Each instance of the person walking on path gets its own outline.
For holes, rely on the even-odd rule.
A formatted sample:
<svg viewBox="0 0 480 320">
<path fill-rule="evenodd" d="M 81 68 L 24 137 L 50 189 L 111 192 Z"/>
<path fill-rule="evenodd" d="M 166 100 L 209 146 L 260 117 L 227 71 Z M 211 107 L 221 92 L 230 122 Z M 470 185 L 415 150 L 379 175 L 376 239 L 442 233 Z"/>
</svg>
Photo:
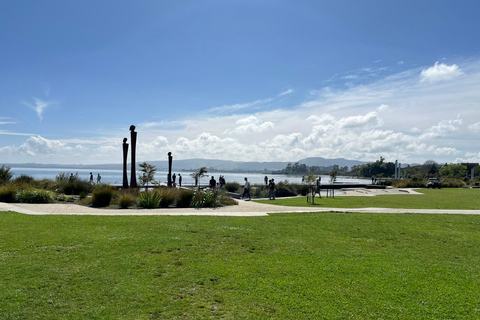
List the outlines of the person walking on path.
<svg viewBox="0 0 480 320">
<path fill-rule="evenodd" d="M 271 179 L 269 182 L 269 199 L 271 200 L 275 200 L 275 184 L 274 179 Z"/>
<path fill-rule="evenodd" d="M 250 183 L 248 181 L 247 177 L 244 178 L 245 182 L 244 187 L 244 191 L 242 197 L 243 200 L 247 195 L 250 201 L 251 200 L 250 189 Z"/>
<path fill-rule="evenodd" d="M 97 175 L 97 184 L 100 184 L 101 182 L 101 176 L 99 172 Z"/>
<path fill-rule="evenodd" d="M 91 171 L 90 173 L 90 184 L 93 185 L 94 183 L 93 173 Z"/>
<path fill-rule="evenodd" d="M 178 175 L 179 187 L 183 186 L 182 185 L 182 177 L 180 173 Z"/>
</svg>

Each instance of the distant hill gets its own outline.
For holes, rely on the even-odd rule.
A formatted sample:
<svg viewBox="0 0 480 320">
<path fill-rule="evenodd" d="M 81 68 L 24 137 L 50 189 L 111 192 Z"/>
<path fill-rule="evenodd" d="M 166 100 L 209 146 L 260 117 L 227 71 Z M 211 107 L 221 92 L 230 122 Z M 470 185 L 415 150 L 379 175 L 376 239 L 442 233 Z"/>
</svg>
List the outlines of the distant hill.
<svg viewBox="0 0 480 320">
<path fill-rule="evenodd" d="M 278 171 L 283 169 L 290 163 L 297 163 L 304 164 L 308 166 L 330 166 L 337 165 L 341 167 L 347 166 L 350 168 L 355 165 L 360 165 L 368 162 L 353 160 L 349 160 L 341 158 L 335 159 L 327 159 L 319 157 L 311 157 L 296 161 L 286 162 L 250 162 L 207 159 L 195 159 L 177 160 L 173 159 L 173 171 L 188 170 L 195 170 L 201 167 L 207 167 L 207 169 L 216 169 L 217 171 L 236 172 L 261 171 Z M 15 167 L 42 168 L 89 169 L 122 170 L 122 164 L 96 164 L 90 165 L 68 164 L 46 164 L 24 163 L 22 164 L 7 164 L 8 166 Z M 148 163 L 156 166 L 158 171 L 168 171 L 168 163 L 165 159 L 164 161 L 145 161 Z"/>
</svg>

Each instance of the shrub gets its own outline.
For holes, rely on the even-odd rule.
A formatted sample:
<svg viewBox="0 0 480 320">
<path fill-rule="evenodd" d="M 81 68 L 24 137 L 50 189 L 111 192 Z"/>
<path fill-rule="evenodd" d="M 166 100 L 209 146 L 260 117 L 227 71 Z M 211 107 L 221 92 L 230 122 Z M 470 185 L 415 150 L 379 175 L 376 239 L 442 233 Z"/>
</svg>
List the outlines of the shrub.
<svg viewBox="0 0 480 320">
<path fill-rule="evenodd" d="M 92 195 L 92 205 L 95 207 L 104 207 L 109 206 L 115 191 L 113 187 L 102 185 L 98 185 L 98 187 L 93 190 Z"/>
<path fill-rule="evenodd" d="M 240 184 L 236 182 L 230 182 L 225 184 L 225 189 L 230 192 L 237 193 L 241 193 L 241 188 L 242 188 Z"/>
<path fill-rule="evenodd" d="M 176 188 L 161 188 L 160 190 L 156 191 L 159 195 L 161 198 L 159 206 L 162 208 L 168 208 L 169 206 L 174 204 L 178 197 L 178 192 Z"/>
<path fill-rule="evenodd" d="M 132 206 L 136 203 L 136 199 L 134 195 L 130 193 L 126 192 L 120 195 L 118 200 L 119 204 L 122 209 L 125 209 Z"/>
<path fill-rule="evenodd" d="M 57 195 L 56 200 L 62 202 L 74 202 L 75 200 L 76 199 L 72 196 L 68 196 L 64 194 L 59 194 L 61 195 Z"/>
<path fill-rule="evenodd" d="M 252 198 L 267 198 L 269 194 L 269 191 L 268 186 L 263 185 L 265 184 L 256 184 L 251 187 L 250 192 Z"/>
<path fill-rule="evenodd" d="M 36 189 L 26 189 L 24 190 L 20 190 L 17 195 L 17 198 L 19 202 L 26 203 L 50 203 L 54 202 L 54 193 L 50 191 L 46 190 Z"/>
<path fill-rule="evenodd" d="M 12 182 L 15 183 L 31 184 L 34 180 L 34 178 L 30 176 L 23 174 L 13 180 Z"/>
<path fill-rule="evenodd" d="M 276 189 L 275 193 L 276 197 L 285 197 L 294 196 L 298 195 L 294 187 L 289 184 L 288 180 L 284 180 L 276 184 Z"/>
<path fill-rule="evenodd" d="M 11 185 L 6 186 L 0 187 L 0 202 L 2 202 L 13 203 L 17 201 L 16 198 L 16 197 L 18 190 L 15 186 Z"/>
<path fill-rule="evenodd" d="M 219 203 L 224 206 L 233 205 L 238 205 L 238 201 L 229 196 L 224 193 L 219 193 L 217 196 Z"/>
<path fill-rule="evenodd" d="M 68 173 L 61 173 L 57 175 L 55 180 L 57 183 L 58 188 L 58 192 L 59 192 L 71 195 L 76 194 L 78 195 L 83 192 L 89 193 L 92 192 L 93 187 L 87 180 L 83 180 L 79 177 L 78 172 L 76 174 L 72 175 Z"/>
<path fill-rule="evenodd" d="M 176 206 L 179 208 L 187 208 L 191 206 L 191 203 L 193 198 L 194 192 L 190 190 L 181 190 L 181 191 L 177 200 Z"/>
<path fill-rule="evenodd" d="M 158 208 L 160 205 L 161 198 L 159 194 L 155 191 L 151 192 L 149 191 L 145 191 L 139 195 L 139 198 L 137 204 L 138 206 L 149 209 Z"/>
<path fill-rule="evenodd" d="M 197 189 L 194 194 L 193 197 L 192 202 L 192 206 L 196 208 L 212 207 L 212 208 L 221 206 L 222 205 L 217 199 L 217 198 L 216 194 L 208 190 L 209 191 L 203 191 L 199 189 Z"/>
</svg>

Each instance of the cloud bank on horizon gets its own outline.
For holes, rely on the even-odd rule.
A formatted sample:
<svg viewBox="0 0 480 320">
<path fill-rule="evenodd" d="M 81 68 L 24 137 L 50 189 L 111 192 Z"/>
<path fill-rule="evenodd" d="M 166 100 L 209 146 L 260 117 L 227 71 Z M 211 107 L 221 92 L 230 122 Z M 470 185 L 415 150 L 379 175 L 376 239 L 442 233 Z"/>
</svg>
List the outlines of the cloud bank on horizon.
<svg viewBox="0 0 480 320">
<path fill-rule="evenodd" d="M 197 79 L 185 80 L 179 73 L 192 77 L 207 64 L 213 73 L 218 63 L 222 69 L 236 62 L 220 62 L 201 55 L 203 65 L 188 65 L 170 74 L 171 84 L 159 78 L 155 85 L 140 84 L 132 87 L 141 77 L 154 75 L 137 74 L 135 69 L 124 67 L 125 77 L 99 66 L 97 70 L 55 70 L 56 76 L 49 79 L 39 70 L 6 71 L 14 85 L 8 85 L 9 93 L 2 92 L 0 119 L 0 163 L 117 163 L 121 161 L 122 139 L 129 136 L 128 126 L 136 124 L 138 134 L 137 161 L 165 160 L 167 152 L 172 152 L 175 159 L 204 158 L 244 161 L 294 161 L 307 157 L 341 158 L 371 161 L 383 157 L 390 161 L 398 160 L 403 163 L 421 163 L 431 159 L 442 163 L 480 162 L 480 58 L 473 53 L 466 57 L 459 57 L 463 52 L 447 57 L 438 57 L 436 52 L 427 52 L 415 62 L 411 56 L 385 62 L 373 44 L 370 56 L 354 63 L 352 68 L 337 66 L 298 66 L 301 56 L 294 58 L 278 53 L 278 59 L 285 59 L 273 74 L 283 81 L 272 79 L 262 87 L 255 79 L 264 76 L 255 70 L 236 70 L 234 85 L 225 82 L 234 74 L 205 74 Z M 97 44 L 82 56 L 100 55 L 109 50 L 117 54 L 122 47 L 115 43 L 107 47 Z M 71 48 L 58 47 L 53 54 L 67 59 L 77 59 Z M 36 80 L 22 87 L 23 73 L 34 72 Z M 207 40 L 224 42 L 230 41 L 210 30 Z M 262 58 L 263 52 L 243 53 L 241 59 Z M 298 72 L 307 68 L 308 73 L 290 76 L 291 70 L 280 70 L 285 64 Z M 244 29 L 238 29 L 239 45 L 247 42 L 242 36 Z M 43 63 L 54 69 L 58 62 L 47 62 L 43 56 Z M 211 90 L 203 87 L 202 80 L 215 87 Z M 208 41 L 198 48 L 210 50 Z M 84 84 L 97 77 L 102 78 L 93 84 Z M 309 63 L 315 59 L 304 54 Z M 300 40 L 289 39 L 292 45 Z M 6 79 L 0 79 L 0 83 L 8 84 Z M 272 60 L 276 53 L 268 52 Z M 127 32 L 124 37 L 128 38 L 133 36 Z M 4 38 L 7 31 L 0 31 Z M 183 9 L 175 6 L 174 11 Z"/>
</svg>

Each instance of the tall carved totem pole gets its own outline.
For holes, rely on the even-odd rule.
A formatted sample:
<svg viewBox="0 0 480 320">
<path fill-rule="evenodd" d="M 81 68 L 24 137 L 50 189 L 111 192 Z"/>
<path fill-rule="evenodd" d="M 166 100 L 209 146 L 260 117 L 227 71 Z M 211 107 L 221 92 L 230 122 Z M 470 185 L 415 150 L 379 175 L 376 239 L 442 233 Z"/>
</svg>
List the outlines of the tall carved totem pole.
<svg viewBox="0 0 480 320">
<path fill-rule="evenodd" d="M 127 161 L 129 144 L 127 142 L 127 138 L 124 138 L 123 141 L 123 182 L 122 187 L 123 189 L 127 189 L 129 187 L 128 183 L 127 168 Z"/>
<path fill-rule="evenodd" d="M 137 132 L 134 131 L 136 126 L 132 125 L 130 126 L 131 136 L 131 146 L 132 144 L 131 153 L 131 173 L 130 188 L 137 188 L 136 171 L 136 148 Z"/>
<path fill-rule="evenodd" d="M 172 187 L 172 162 L 173 158 L 171 152 L 168 152 L 168 168 L 167 185 L 168 187 Z"/>
</svg>

